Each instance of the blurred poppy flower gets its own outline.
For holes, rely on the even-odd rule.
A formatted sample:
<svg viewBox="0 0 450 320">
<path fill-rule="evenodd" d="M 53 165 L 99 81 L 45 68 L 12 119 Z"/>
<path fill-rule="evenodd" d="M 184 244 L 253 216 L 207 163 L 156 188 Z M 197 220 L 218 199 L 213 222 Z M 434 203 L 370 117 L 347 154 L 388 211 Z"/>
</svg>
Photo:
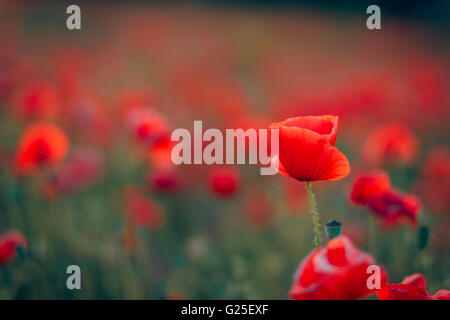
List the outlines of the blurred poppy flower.
<svg viewBox="0 0 450 320">
<path fill-rule="evenodd" d="M 381 289 L 377 291 L 377 295 L 380 300 L 450 300 L 450 290 L 442 290 L 438 291 L 435 295 L 430 294 L 426 289 L 426 281 L 423 275 L 417 273 L 412 275 L 405 277 L 403 281 L 399 284 L 388 284 L 384 285 Z"/>
<path fill-rule="evenodd" d="M 27 250 L 28 248 L 27 242 L 24 236 L 19 232 L 14 230 L 10 230 L 0 235 L 0 266 L 5 264 L 11 262 L 16 259 L 17 255 L 17 249 L 20 248 Z"/>
<path fill-rule="evenodd" d="M 384 226 L 392 226 L 405 220 L 408 221 L 413 228 L 417 227 L 417 217 L 419 213 L 420 203 L 416 196 L 404 194 L 397 190 L 391 187 L 389 176 L 384 172 L 380 171 L 376 171 L 358 175 L 350 191 L 350 199 L 353 203 L 366 206 L 379 218 Z"/>
<path fill-rule="evenodd" d="M 387 227 L 392 226 L 407 220 L 412 228 L 417 228 L 417 219 L 420 207 L 420 202 L 416 196 L 412 195 L 403 194 L 395 190 L 390 190 L 378 196 L 375 196 L 367 200 L 366 205 L 374 214 L 380 218 L 383 225 Z"/>
<path fill-rule="evenodd" d="M 128 127 L 132 132 L 138 141 L 145 143 L 151 144 L 168 135 L 169 133 L 169 127 L 167 122 L 163 116 L 157 111 L 151 108 L 140 107 L 142 108 L 134 108 L 129 111 L 126 116 L 126 123 Z"/>
<path fill-rule="evenodd" d="M 342 235 L 341 236 L 331 239 L 326 246 L 314 250 L 305 258 L 301 262 L 295 274 L 293 284 L 290 290 L 289 294 L 293 299 L 300 300 L 323 300 L 327 299 L 338 300 L 349 300 L 362 298 L 376 292 L 367 288 L 367 269 L 370 265 L 375 264 L 374 258 L 370 255 L 357 249 L 346 236 Z M 381 284 L 387 282 L 387 274 L 382 269 L 381 276 Z"/>
<path fill-rule="evenodd" d="M 389 123 L 381 126 L 370 133 L 365 142 L 363 148 L 363 157 L 366 163 L 374 167 L 379 167 L 387 163 L 409 164 L 414 161 L 418 153 L 419 144 L 416 138 L 412 132 L 405 126 L 399 123 Z"/>
<path fill-rule="evenodd" d="M 326 115 L 324 116 L 305 116 L 290 118 L 281 122 L 274 123 L 269 126 L 269 129 L 279 129 L 279 173 L 292 177 L 300 181 L 333 180 L 337 180 L 346 177 L 350 171 L 350 166 L 346 157 L 334 146 L 337 134 L 338 124 L 338 117 Z"/>
<path fill-rule="evenodd" d="M 168 169 L 166 170 L 159 170 L 155 172 L 151 172 L 148 176 L 148 183 L 151 189 L 164 193 L 171 193 L 175 192 L 179 189 L 181 184 L 181 180 L 178 172 L 174 169 Z"/>
<path fill-rule="evenodd" d="M 19 174 L 31 174 L 42 166 L 54 165 L 60 162 L 67 154 L 69 147 L 69 142 L 67 137 L 63 131 L 58 127 L 51 124 L 38 123 L 29 126 L 22 135 L 18 144 L 16 155 L 16 168 Z"/>
<path fill-rule="evenodd" d="M 365 204 L 371 198 L 378 195 L 382 194 L 390 189 L 390 180 L 388 174 L 384 172 L 380 171 L 376 171 L 363 174 L 361 174 L 356 178 L 351 190 L 350 198 L 353 203 L 358 204 Z"/>
<path fill-rule="evenodd" d="M 168 171 L 173 169 L 174 165 L 171 157 L 171 153 L 173 148 L 176 144 L 176 142 L 171 141 L 170 136 L 163 136 L 152 144 L 149 148 L 148 155 L 152 164 L 155 169 L 160 170 Z"/>
<path fill-rule="evenodd" d="M 51 180 L 45 187 L 48 196 L 55 196 L 59 194 L 66 193 L 81 189 L 90 186 L 98 180 L 104 167 L 104 161 L 103 156 L 97 149 L 89 148 L 79 148 L 74 151 L 72 156 L 67 163 L 56 169 L 52 176 Z"/>
<path fill-rule="evenodd" d="M 37 80 L 37 81 L 29 83 L 18 89 L 18 90 L 13 96 L 11 104 L 19 118 L 27 120 L 40 120 L 49 118 L 56 115 L 59 111 L 61 107 L 61 103 L 58 91 L 56 89 L 53 85 L 45 81 Z"/>
<path fill-rule="evenodd" d="M 209 181 L 210 189 L 213 193 L 219 196 L 224 196 L 224 197 L 232 195 L 239 187 L 240 183 L 240 178 L 237 171 L 233 169 L 229 168 L 222 168 L 213 170 L 209 177 Z"/>
<path fill-rule="evenodd" d="M 450 150 L 445 146 L 437 147 L 432 150 L 426 160 L 423 167 L 421 176 L 416 186 L 416 190 L 421 194 L 425 204 L 429 209 L 436 213 L 445 213 L 449 211 L 450 207 Z"/>
<path fill-rule="evenodd" d="M 156 230 L 160 228 L 164 221 L 164 210 L 162 206 L 154 201 L 146 197 L 138 190 L 132 187 L 125 188 L 125 202 L 126 212 L 128 217 L 132 223 L 139 227 L 148 228 L 152 230 Z"/>
</svg>

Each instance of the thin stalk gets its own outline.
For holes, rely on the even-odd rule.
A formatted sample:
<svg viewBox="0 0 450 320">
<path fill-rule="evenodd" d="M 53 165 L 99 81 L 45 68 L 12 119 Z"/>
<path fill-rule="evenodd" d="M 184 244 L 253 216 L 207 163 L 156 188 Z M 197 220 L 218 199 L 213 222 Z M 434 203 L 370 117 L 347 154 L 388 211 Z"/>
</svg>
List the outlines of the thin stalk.
<svg viewBox="0 0 450 320">
<path fill-rule="evenodd" d="M 311 188 L 310 183 L 309 181 L 306 181 L 306 187 L 313 217 L 312 218 L 314 229 L 314 244 L 317 249 L 321 246 L 321 240 L 320 223 L 320 219 L 316 206 L 314 195 Z"/>
</svg>

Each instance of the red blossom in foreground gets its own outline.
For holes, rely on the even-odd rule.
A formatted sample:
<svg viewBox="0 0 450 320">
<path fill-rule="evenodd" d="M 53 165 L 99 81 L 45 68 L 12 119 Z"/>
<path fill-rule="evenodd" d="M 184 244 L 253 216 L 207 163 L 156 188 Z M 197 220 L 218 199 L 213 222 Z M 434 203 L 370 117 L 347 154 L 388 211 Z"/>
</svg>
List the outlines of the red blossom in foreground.
<svg viewBox="0 0 450 320">
<path fill-rule="evenodd" d="M 320 300 L 332 299 L 333 300 L 349 300 L 362 298 L 376 292 L 367 288 L 367 282 L 368 276 L 367 269 L 370 265 L 375 264 L 374 258 L 370 255 L 359 250 L 352 243 L 346 236 L 342 235 L 329 241 L 326 246 L 314 250 L 305 258 L 301 262 L 295 274 L 293 284 L 290 290 L 289 294 L 293 299 L 300 300 L 309 300 L 313 299 Z M 387 275 L 382 269 L 381 276 L 381 283 L 384 284 L 387 280 Z"/>
<path fill-rule="evenodd" d="M 413 195 L 405 194 L 391 187 L 389 176 L 385 173 L 381 171 L 377 171 L 358 175 L 350 191 L 350 199 L 354 204 L 363 205 L 370 209 L 380 220 L 383 225 L 387 227 L 396 225 L 406 220 L 413 228 L 417 227 L 417 219 L 420 207 L 420 203 L 417 197 Z"/>
<path fill-rule="evenodd" d="M 423 275 L 417 273 L 412 275 L 405 277 L 403 281 L 399 284 L 388 284 L 384 285 L 381 289 L 377 291 L 377 295 L 380 300 L 450 300 L 450 290 L 440 290 L 434 295 L 430 294 L 426 289 L 426 281 Z"/>
<path fill-rule="evenodd" d="M 336 140 L 338 125 L 338 116 L 323 115 L 325 116 L 303 116 L 292 118 L 269 125 L 269 129 L 279 129 L 279 172 L 284 175 L 294 178 L 300 181 L 333 180 L 338 180 L 347 176 L 350 171 L 350 166 L 347 159 L 334 145 Z"/>
<path fill-rule="evenodd" d="M 418 153 L 419 144 L 416 138 L 412 132 L 407 127 L 402 124 L 394 123 L 383 125 L 371 133 L 368 136 L 363 147 L 363 157 L 366 163 L 374 167 L 379 167 L 387 163 L 409 164 L 414 161 Z"/>
<path fill-rule="evenodd" d="M 148 228 L 152 230 L 156 230 L 160 228 L 164 221 L 164 209 L 161 205 L 150 199 L 146 197 L 139 191 L 132 187 L 130 187 L 125 189 L 125 207 L 127 216 L 130 220 L 130 222 L 139 227 Z"/>
<path fill-rule="evenodd" d="M 0 266 L 15 260 L 17 256 L 17 248 L 23 248 L 27 250 L 28 248 L 27 242 L 24 236 L 19 232 L 14 230 L 10 230 L 0 235 Z"/>
<path fill-rule="evenodd" d="M 210 190 L 215 194 L 222 197 L 226 197 L 231 195 L 239 188 L 240 182 L 240 178 L 237 171 L 233 169 L 229 168 L 223 168 L 219 169 L 215 169 L 210 175 L 209 178 L 209 182 Z"/>
<path fill-rule="evenodd" d="M 34 172 L 43 166 L 48 166 L 58 164 L 66 155 L 69 148 L 69 141 L 65 133 L 57 126 L 51 124 L 37 123 L 29 126 L 22 135 L 18 144 L 16 155 L 16 169 L 19 174 L 29 174 Z"/>
</svg>

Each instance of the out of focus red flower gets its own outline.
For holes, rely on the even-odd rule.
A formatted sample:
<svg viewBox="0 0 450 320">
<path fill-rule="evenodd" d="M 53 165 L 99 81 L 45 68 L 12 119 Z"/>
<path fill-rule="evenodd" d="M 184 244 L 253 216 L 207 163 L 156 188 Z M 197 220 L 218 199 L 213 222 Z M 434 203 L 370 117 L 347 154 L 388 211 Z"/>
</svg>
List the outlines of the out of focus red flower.
<svg viewBox="0 0 450 320">
<path fill-rule="evenodd" d="M 229 196 L 233 194 L 239 187 L 240 183 L 240 178 L 237 171 L 231 168 L 221 168 L 219 169 L 214 169 L 211 173 L 209 177 L 209 182 L 210 190 L 215 194 L 219 196 Z"/>
<path fill-rule="evenodd" d="M 387 163 L 409 164 L 414 161 L 418 153 L 419 145 L 417 140 L 413 133 L 404 125 L 399 123 L 390 123 L 381 126 L 370 133 L 365 142 L 363 148 L 363 158 L 368 165 L 375 167 L 380 167 Z"/>
<path fill-rule="evenodd" d="M 380 171 L 361 174 L 356 178 L 351 190 L 350 198 L 353 203 L 358 204 L 365 204 L 371 197 L 378 196 L 389 190 L 391 186 L 389 177 L 387 173 Z"/>
<path fill-rule="evenodd" d="M 57 90 L 51 83 L 39 80 L 27 84 L 22 87 L 14 94 L 11 102 L 13 111 L 19 118 L 27 120 L 40 120 L 49 118 L 55 116 L 59 111 L 61 107 L 61 101 Z"/>
<path fill-rule="evenodd" d="M 426 281 L 423 275 L 417 273 L 412 275 L 405 277 L 403 281 L 399 284 L 388 284 L 384 285 L 381 289 L 377 291 L 377 295 L 380 300 L 450 300 L 450 290 L 440 290 L 434 295 L 430 294 L 426 289 Z"/>
<path fill-rule="evenodd" d="M 51 180 L 45 187 L 48 196 L 55 196 L 59 194 L 70 192 L 90 186 L 98 180 L 104 167 L 104 161 L 103 156 L 97 149 L 89 148 L 79 148 L 74 151 L 72 156 L 69 161 L 62 166 L 56 169 L 52 176 Z"/>
<path fill-rule="evenodd" d="M 290 290 L 289 294 L 293 299 L 300 300 L 308 300 L 312 299 L 319 300 L 331 299 L 338 300 L 349 300 L 363 298 L 375 292 L 367 288 L 367 282 L 368 276 L 367 269 L 370 265 L 375 264 L 374 258 L 370 255 L 359 250 L 352 243 L 346 236 L 342 235 L 341 236 L 331 239 L 325 247 L 319 248 L 313 251 L 305 258 L 301 262 L 295 274 L 293 284 Z M 387 280 L 387 275 L 382 269 L 381 276 L 381 283 L 384 284 Z"/>
<path fill-rule="evenodd" d="M 16 169 L 19 174 L 31 174 L 42 166 L 54 165 L 60 162 L 67 154 L 69 147 L 69 140 L 63 131 L 55 125 L 42 123 L 38 123 L 29 126 L 22 135 L 18 144 L 16 155 Z"/>
<path fill-rule="evenodd" d="M 358 175 L 350 191 L 350 199 L 353 203 L 366 206 L 379 218 L 383 225 L 387 227 L 395 225 L 404 221 L 408 221 L 413 228 L 417 227 L 417 217 L 419 213 L 420 203 L 417 197 L 413 195 L 405 194 L 391 187 L 389 176 L 385 173 L 381 171 L 377 171 Z"/>
<path fill-rule="evenodd" d="M 416 190 L 421 194 L 425 204 L 432 212 L 444 214 L 450 210 L 450 150 L 445 146 L 441 147 L 436 147 L 431 151 L 424 164 L 421 176 L 416 186 Z"/>
<path fill-rule="evenodd" d="M 169 131 L 169 127 L 167 122 L 163 116 L 159 112 L 154 109 L 150 108 L 140 107 L 142 108 L 134 108 L 129 111 L 126 116 L 126 123 L 129 129 L 130 129 L 137 140 L 147 144 L 151 144 L 155 142 L 168 135 Z"/>
<path fill-rule="evenodd" d="M 158 170 L 163 170 L 165 171 L 173 169 L 174 165 L 172 161 L 171 154 L 172 150 L 176 143 L 170 140 L 170 136 L 164 136 L 159 139 L 152 144 L 149 148 L 149 152 L 148 154 L 151 162 L 154 168 Z"/>
<path fill-rule="evenodd" d="M 334 146 L 337 134 L 338 124 L 338 117 L 326 115 L 324 116 L 305 116 L 290 118 L 281 122 L 274 123 L 269 126 L 269 129 L 279 129 L 279 172 L 287 176 L 292 177 L 300 181 L 331 180 L 337 180 L 346 177 L 350 171 L 350 166 L 346 157 Z"/>
<path fill-rule="evenodd" d="M 150 173 L 148 177 L 148 183 L 151 189 L 164 193 L 171 193 L 175 192 L 179 189 L 181 184 L 181 180 L 178 172 L 174 169 L 168 169 L 164 170 L 160 170 Z"/>
<path fill-rule="evenodd" d="M 10 230 L 0 235 L 0 266 L 5 264 L 11 262 L 16 259 L 17 255 L 17 248 L 22 248 L 26 250 L 28 249 L 27 241 L 23 235 L 19 232 L 15 230 Z"/>
<path fill-rule="evenodd" d="M 417 197 L 413 195 L 405 194 L 395 190 L 390 190 L 378 196 L 373 197 L 367 200 L 366 204 L 374 214 L 380 218 L 383 225 L 387 227 L 396 225 L 405 221 L 409 222 L 410 226 L 413 228 L 417 228 L 417 217 L 419 213 L 420 203 Z"/>
<path fill-rule="evenodd" d="M 132 187 L 125 188 L 125 206 L 126 212 L 128 217 L 132 223 L 139 227 L 148 228 L 152 230 L 156 230 L 160 228 L 164 221 L 164 209 L 161 205 L 154 201 L 146 197 L 138 190 Z"/>
</svg>

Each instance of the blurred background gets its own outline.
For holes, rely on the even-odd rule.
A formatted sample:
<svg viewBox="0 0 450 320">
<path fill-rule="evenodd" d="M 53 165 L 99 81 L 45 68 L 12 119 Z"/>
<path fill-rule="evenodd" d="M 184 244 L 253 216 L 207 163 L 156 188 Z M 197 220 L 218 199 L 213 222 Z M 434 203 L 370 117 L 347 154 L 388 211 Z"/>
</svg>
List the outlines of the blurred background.
<svg viewBox="0 0 450 320">
<path fill-rule="evenodd" d="M 371 254 L 388 272 L 392 282 L 399 282 L 410 273 L 423 272 L 430 292 L 450 287 L 450 151 L 448 1 L 380 2 L 382 30 L 369 31 L 366 27 L 368 2 L 340 1 L 231 2 L 201 1 L 163 5 L 141 1 L 81 2 L 81 30 L 66 30 L 66 2 L 0 1 L 0 238 L 0 272 L 0 299 L 286 299 L 298 262 L 313 249 L 312 223 L 303 183 L 281 176 L 260 176 L 258 166 L 174 166 L 170 160 L 170 132 L 176 128 L 193 129 L 193 120 L 202 120 L 204 128 L 266 128 L 270 123 L 301 115 L 339 114 L 339 130 L 336 146 L 348 157 L 352 170 L 350 176 L 339 181 L 313 183 L 322 224 L 334 218 L 343 223 L 343 231 L 358 248 Z M 375 169 L 387 171 L 395 188 L 419 197 L 421 205 L 417 228 L 405 223 L 383 227 L 367 209 L 350 204 L 349 191 L 357 173 Z M 19 158 L 26 134 L 37 123 L 54 124 L 67 138 L 67 152 L 49 165 L 24 168 Z M 72 264 L 81 266 L 82 290 L 68 290 L 66 268 Z M 20 233 L 20 245 L 13 253 L 2 247 L 10 229 Z M 429 242 L 421 243 L 418 230 L 429 230 Z"/>
</svg>

